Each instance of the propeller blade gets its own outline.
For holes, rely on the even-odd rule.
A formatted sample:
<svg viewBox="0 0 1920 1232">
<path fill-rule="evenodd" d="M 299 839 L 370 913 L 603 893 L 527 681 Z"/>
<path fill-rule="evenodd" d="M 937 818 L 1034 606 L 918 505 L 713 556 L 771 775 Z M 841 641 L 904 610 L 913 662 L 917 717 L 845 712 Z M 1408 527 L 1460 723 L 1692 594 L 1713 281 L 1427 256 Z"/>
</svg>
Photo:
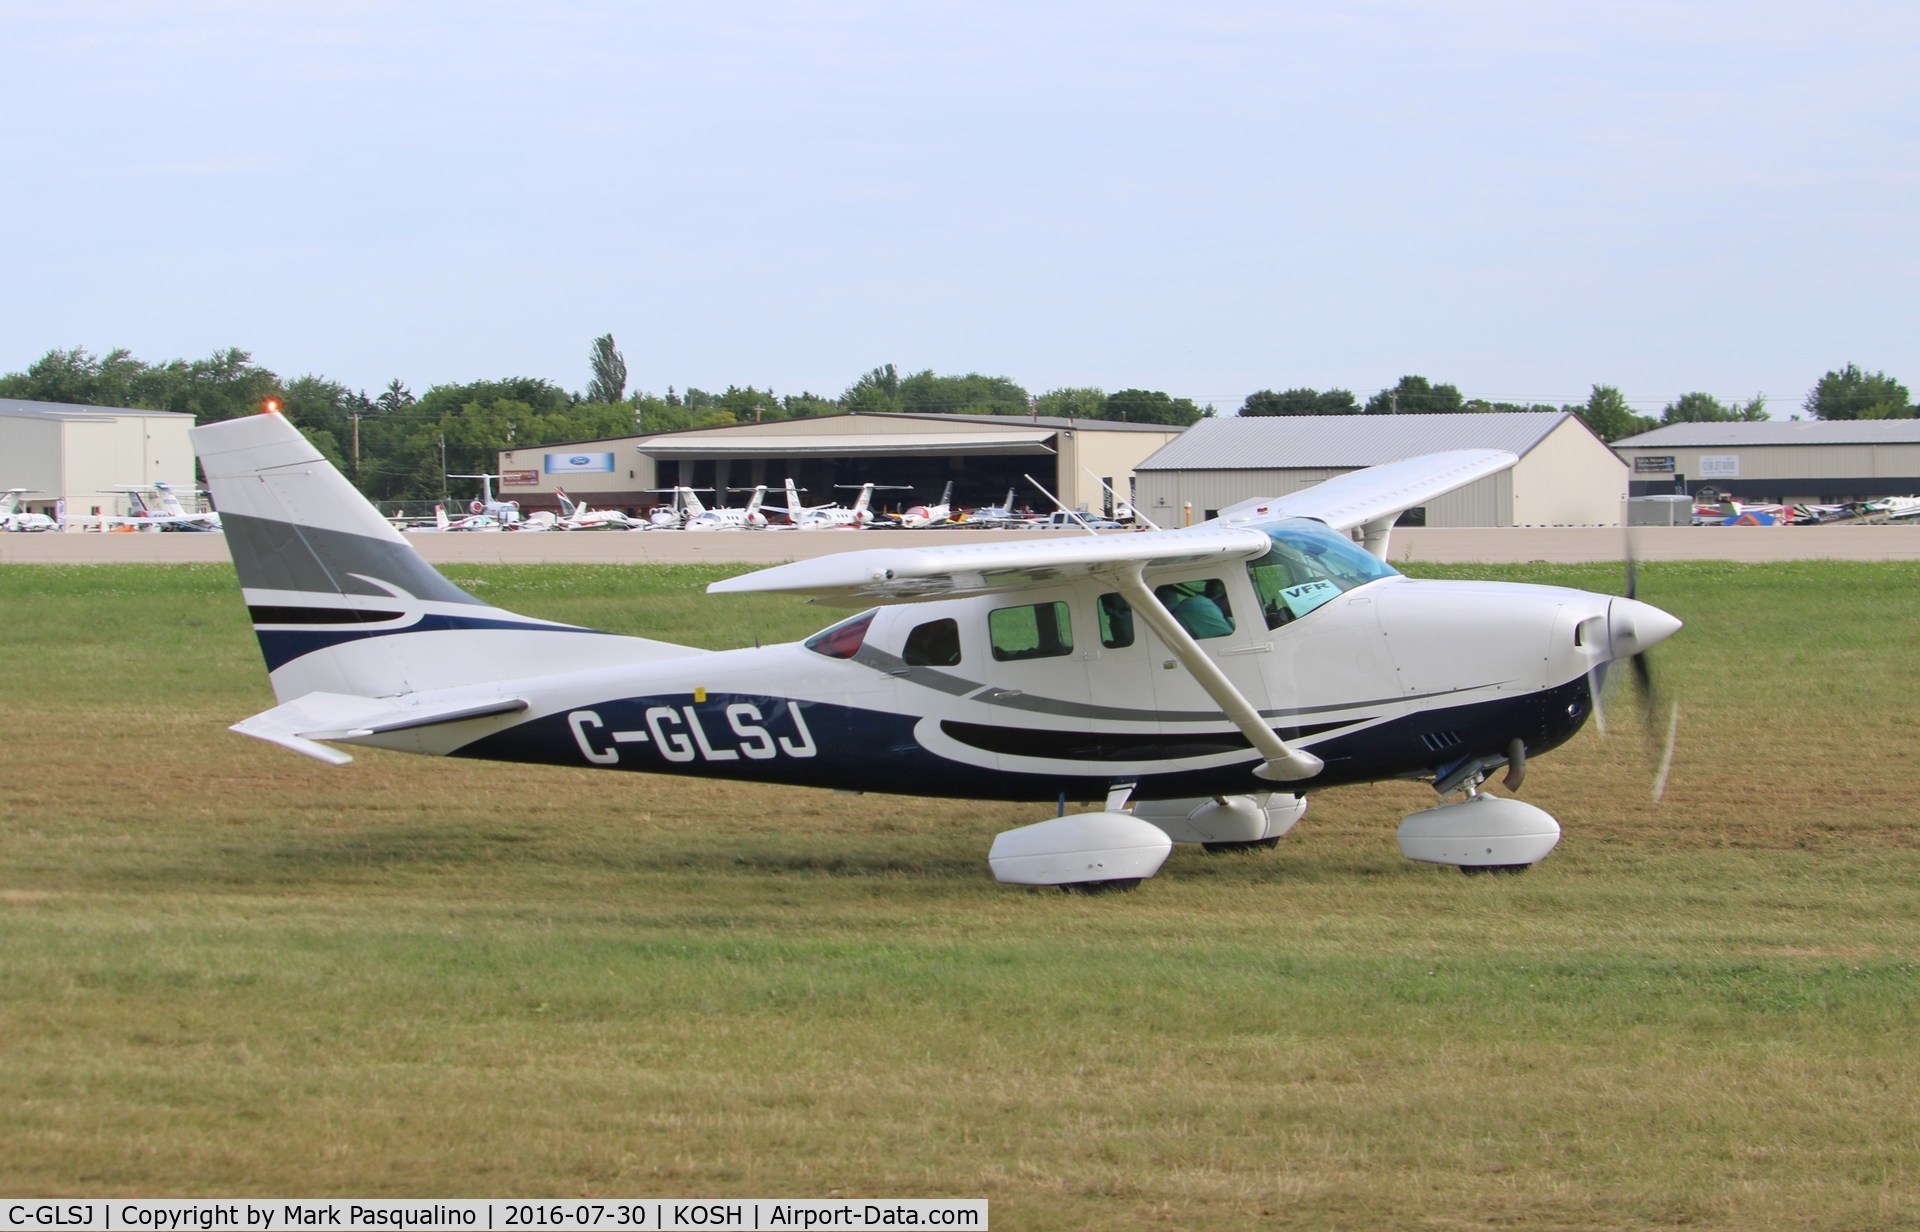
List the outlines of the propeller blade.
<svg viewBox="0 0 1920 1232">
<path fill-rule="evenodd" d="M 1652 798 L 1656 804 L 1661 801 L 1667 784 L 1677 741 L 1678 718 L 1679 710 L 1677 700 L 1670 707 L 1668 726 L 1664 744 L 1652 787 Z"/>
</svg>

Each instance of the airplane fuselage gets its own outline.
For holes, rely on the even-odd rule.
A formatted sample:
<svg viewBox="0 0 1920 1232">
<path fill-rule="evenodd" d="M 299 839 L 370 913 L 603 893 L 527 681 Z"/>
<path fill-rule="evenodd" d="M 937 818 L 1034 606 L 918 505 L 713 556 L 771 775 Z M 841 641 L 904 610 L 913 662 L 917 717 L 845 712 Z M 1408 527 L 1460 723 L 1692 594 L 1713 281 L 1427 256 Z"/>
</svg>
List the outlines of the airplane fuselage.
<svg viewBox="0 0 1920 1232">
<path fill-rule="evenodd" d="M 528 697 L 529 711 L 351 742 L 443 755 L 753 780 L 865 791 L 1025 800 L 1097 799 L 1116 783 L 1133 782 L 1142 800 L 1272 790 L 1253 773 L 1262 760 L 1156 638 L 1142 627 L 1123 639 L 1101 615 L 1104 588 L 1089 582 L 1040 591 L 883 607 L 831 627 L 803 643 L 681 656 L 498 686 Z M 1367 582 L 1275 629 L 1265 627 L 1251 586 L 1227 588 L 1235 628 L 1202 643 L 1281 736 L 1322 758 L 1324 769 L 1292 790 L 1391 778 L 1436 776 L 1467 758 L 1498 756 L 1517 738 L 1534 754 L 1571 738 L 1592 711 L 1590 683 L 1605 654 L 1609 597 L 1538 586 L 1412 580 L 1395 576 Z M 1037 646 L 1006 647 L 1005 625 L 1039 607 L 1057 622 Z M 433 638 L 471 636 L 451 628 L 407 634 L 416 655 L 434 655 Z M 626 640 L 549 626 L 557 636 Z"/>
</svg>

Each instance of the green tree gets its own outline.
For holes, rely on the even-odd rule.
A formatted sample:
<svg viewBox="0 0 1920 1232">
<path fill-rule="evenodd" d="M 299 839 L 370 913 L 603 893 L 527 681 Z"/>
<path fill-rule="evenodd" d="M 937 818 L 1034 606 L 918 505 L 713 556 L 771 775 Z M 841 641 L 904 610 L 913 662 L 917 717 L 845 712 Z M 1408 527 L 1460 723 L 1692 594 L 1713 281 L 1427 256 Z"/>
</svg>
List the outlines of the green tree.
<svg viewBox="0 0 1920 1232">
<path fill-rule="evenodd" d="M 594 338 L 592 346 L 591 365 L 593 375 L 584 396 L 584 401 L 605 404 L 615 404 L 624 401 L 628 371 L 624 358 L 615 345 L 611 333 Z"/>
<path fill-rule="evenodd" d="M 985 414 L 1016 415 L 1029 413 L 1031 404 L 1028 392 L 1009 378 L 986 376 L 978 373 L 938 376 L 928 369 L 903 379 L 899 382 L 899 401 L 901 411 L 918 413 Z"/>
<path fill-rule="evenodd" d="M 1185 427 L 1197 422 L 1203 415 L 1191 399 L 1182 398 L 1176 399 L 1164 392 L 1138 389 L 1123 389 L 1108 395 L 1102 418 L 1109 420 Z"/>
<path fill-rule="evenodd" d="M 781 401 L 788 418 L 804 418 L 838 414 L 842 408 L 833 400 L 810 392 L 803 392 L 796 395 L 787 395 Z"/>
<path fill-rule="evenodd" d="M 1299 416 L 1342 415 L 1359 413 L 1360 408 L 1353 394 L 1345 389 L 1332 389 L 1323 392 L 1307 388 L 1298 388 L 1280 392 L 1262 390 L 1248 396 L 1238 414 L 1242 416 Z"/>
<path fill-rule="evenodd" d="M 1586 403 L 1561 408 L 1576 415 L 1601 440 L 1609 443 L 1657 427 L 1654 418 L 1633 413 L 1617 387 L 1594 384 Z"/>
<path fill-rule="evenodd" d="M 1080 419 L 1107 419 L 1107 395 L 1097 387 L 1055 389 L 1042 394 L 1035 400 L 1038 414 L 1056 417 Z"/>
<path fill-rule="evenodd" d="M 1464 408 L 1464 401 L 1458 389 L 1450 384 L 1434 385 L 1424 376 L 1408 375 L 1402 377 L 1396 386 L 1381 391 L 1369 399 L 1363 411 L 1368 414 L 1460 413 Z"/>
<path fill-rule="evenodd" d="M 1906 386 L 1880 372 L 1867 374 L 1855 364 L 1850 363 L 1840 370 L 1827 372 L 1805 398 L 1802 406 L 1808 414 L 1819 420 L 1853 420 L 1915 417 L 1916 411 Z"/>
<path fill-rule="evenodd" d="M 1702 392 L 1690 392 L 1664 407 L 1660 423 L 1669 424 L 1707 422 L 1754 422 L 1767 420 L 1763 396 L 1757 396 L 1747 403 L 1722 404 L 1717 398 Z"/>
<path fill-rule="evenodd" d="M 900 390 L 900 379 L 893 364 L 889 363 L 872 370 L 856 380 L 842 396 L 841 404 L 848 412 L 865 413 L 897 412 L 901 409 Z"/>
</svg>

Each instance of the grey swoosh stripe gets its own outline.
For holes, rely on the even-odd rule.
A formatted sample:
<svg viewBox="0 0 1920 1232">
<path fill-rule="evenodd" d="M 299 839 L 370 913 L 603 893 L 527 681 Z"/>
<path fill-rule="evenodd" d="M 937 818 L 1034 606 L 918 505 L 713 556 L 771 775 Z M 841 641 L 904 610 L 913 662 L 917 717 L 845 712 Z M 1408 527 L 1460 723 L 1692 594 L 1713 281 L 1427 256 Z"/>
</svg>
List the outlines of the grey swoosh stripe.
<svg viewBox="0 0 1920 1232">
<path fill-rule="evenodd" d="M 388 597 L 388 592 L 363 579 L 375 578 L 412 597 L 431 601 L 489 606 L 441 577 L 410 546 L 349 533 L 230 513 L 222 515 L 222 523 L 241 584 L 246 588 Z"/>
</svg>

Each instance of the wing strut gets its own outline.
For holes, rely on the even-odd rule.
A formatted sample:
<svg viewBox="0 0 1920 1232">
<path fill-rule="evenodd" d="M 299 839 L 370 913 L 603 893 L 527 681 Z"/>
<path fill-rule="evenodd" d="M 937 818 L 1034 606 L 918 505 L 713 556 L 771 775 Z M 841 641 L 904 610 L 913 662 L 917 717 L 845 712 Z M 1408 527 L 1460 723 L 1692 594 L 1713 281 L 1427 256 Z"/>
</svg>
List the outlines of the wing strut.
<svg viewBox="0 0 1920 1232">
<path fill-rule="evenodd" d="M 1291 747 L 1274 731 L 1145 583 L 1143 563 L 1112 575 L 1122 594 L 1172 652 L 1266 761 L 1254 773 L 1259 777 L 1283 783 L 1311 778 L 1324 768 L 1323 760 L 1310 753 Z"/>
</svg>

